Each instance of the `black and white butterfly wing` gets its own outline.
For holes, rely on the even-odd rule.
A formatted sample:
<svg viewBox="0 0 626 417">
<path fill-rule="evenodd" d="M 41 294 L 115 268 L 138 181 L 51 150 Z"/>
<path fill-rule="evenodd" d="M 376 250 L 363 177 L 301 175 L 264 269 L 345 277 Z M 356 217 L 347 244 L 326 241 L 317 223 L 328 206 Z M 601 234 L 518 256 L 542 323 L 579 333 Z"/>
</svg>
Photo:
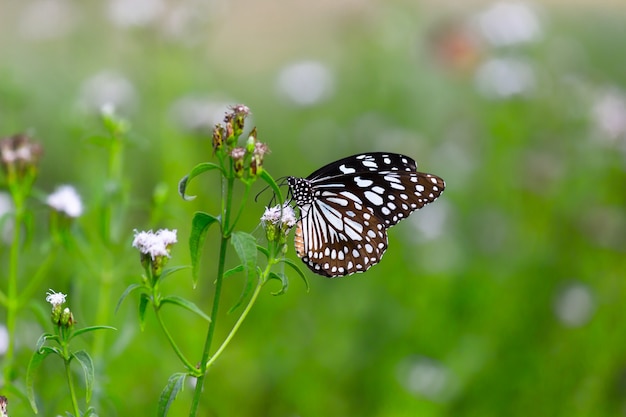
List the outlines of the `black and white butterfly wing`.
<svg viewBox="0 0 626 417">
<path fill-rule="evenodd" d="M 445 188 L 445 182 L 435 175 L 417 172 L 415 160 L 403 155 L 388 153 L 371 153 L 351 156 L 322 167 L 305 179 L 290 177 L 289 184 L 296 203 L 300 209 L 301 217 L 296 234 L 296 247 L 298 255 L 314 272 L 328 276 L 341 276 L 364 271 L 379 261 L 387 247 L 386 229 L 394 225 L 414 211 L 435 200 Z"/>
<path fill-rule="evenodd" d="M 384 224 L 373 212 L 358 210 L 353 201 L 342 195 L 338 194 L 334 197 L 329 197 L 330 192 L 326 191 L 327 198 L 320 200 L 316 200 L 310 204 L 301 208 L 301 218 L 297 225 L 295 240 L 296 253 L 309 268 L 316 273 L 330 277 L 347 275 L 364 271 L 379 261 L 387 247 L 387 235 Z"/>
</svg>

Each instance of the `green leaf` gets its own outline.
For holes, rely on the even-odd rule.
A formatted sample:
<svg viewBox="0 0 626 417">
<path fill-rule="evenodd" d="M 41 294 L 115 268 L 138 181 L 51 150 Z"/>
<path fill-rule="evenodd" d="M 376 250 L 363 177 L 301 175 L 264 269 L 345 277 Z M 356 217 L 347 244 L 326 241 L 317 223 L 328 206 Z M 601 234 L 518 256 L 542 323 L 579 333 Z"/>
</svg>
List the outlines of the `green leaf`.
<svg viewBox="0 0 626 417">
<path fill-rule="evenodd" d="M 279 291 L 270 293 L 273 295 L 276 296 L 284 294 L 287 290 L 289 285 L 289 282 L 287 277 L 284 273 L 280 272 L 276 273 L 271 271 L 268 277 L 270 279 L 275 279 L 281 281 L 282 285 L 282 287 Z"/>
<path fill-rule="evenodd" d="M 271 188 L 277 197 L 280 206 L 281 205 L 282 205 L 284 201 L 281 193 L 280 188 L 268 172 L 264 169 L 260 174 L 260 178 L 266 182 Z"/>
<path fill-rule="evenodd" d="M 184 266 L 177 266 L 164 269 L 159 277 L 160 282 L 161 281 L 165 278 L 172 274 L 181 270 L 190 268 L 190 266 L 186 265 L 182 265 Z"/>
<path fill-rule="evenodd" d="M 196 305 L 192 302 L 184 298 L 177 296 L 166 296 L 161 301 L 161 305 L 168 303 L 172 304 L 177 305 L 190 311 L 198 315 L 210 323 L 211 318 L 207 315 Z"/>
<path fill-rule="evenodd" d="M 178 188 L 179 194 L 185 201 L 190 201 L 196 198 L 196 196 L 188 196 L 185 194 L 188 183 L 194 178 L 199 175 L 207 171 L 215 169 L 220 170 L 223 174 L 223 171 L 220 166 L 209 162 L 204 162 L 206 163 L 201 163 L 195 166 L 190 173 L 179 181 Z"/>
<path fill-rule="evenodd" d="M 256 268 L 257 260 L 257 247 L 255 238 L 251 235 L 247 233 L 238 231 L 232 234 L 231 241 L 242 263 L 241 266 L 245 276 L 245 284 L 241 296 L 234 306 L 229 309 L 229 314 L 238 308 L 249 294 L 253 288 L 255 275 L 250 272 Z"/>
<path fill-rule="evenodd" d="M 239 265 L 224 272 L 223 277 L 226 278 L 227 278 L 239 272 L 245 271 L 244 270 L 244 266 L 240 264 L 241 265 Z"/>
<path fill-rule="evenodd" d="M 35 399 L 34 386 L 34 379 L 35 373 L 43 361 L 49 354 L 54 353 L 58 353 L 54 349 L 50 348 L 44 346 L 36 350 L 31 358 L 27 369 L 26 380 L 26 385 L 27 395 L 32 409 L 36 414 L 38 411 Z"/>
<path fill-rule="evenodd" d="M 41 349 L 44 345 L 47 340 L 53 340 L 58 341 L 59 337 L 55 335 L 48 333 L 43 333 L 39 338 L 36 343 L 36 347 L 35 350 L 37 351 Z"/>
<path fill-rule="evenodd" d="M 206 235 L 210 226 L 214 223 L 219 221 L 219 217 L 215 217 L 203 212 L 196 212 L 192 220 L 192 228 L 189 240 L 189 246 L 192 264 L 192 275 L 194 288 L 197 283 L 200 259 L 201 250 L 203 246 Z"/>
<path fill-rule="evenodd" d="M 93 407 L 89 407 L 83 415 L 82 417 L 97 416 L 97 413 L 96 413 L 94 408 Z"/>
<path fill-rule="evenodd" d="M 282 258 L 280 261 L 291 267 L 303 280 L 305 284 L 307 292 L 309 292 L 310 286 L 309 288 L 309 283 L 305 275 L 302 271 L 297 264 L 290 259 L 286 258 Z"/>
<path fill-rule="evenodd" d="M 91 326 L 87 327 L 77 330 L 71 335 L 70 340 L 75 337 L 92 331 L 99 330 L 105 330 L 103 329 L 112 330 L 117 330 L 116 328 L 109 326 L 99 325 L 97 326 Z"/>
<path fill-rule="evenodd" d="M 78 361 L 81 366 L 83 370 L 85 379 L 86 395 L 86 403 L 89 403 L 90 401 L 93 388 L 94 376 L 95 374 L 94 369 L 93 362 L 89 354 L 86 351 L 82 350 L 76 352 L 72 354 L 72 358 L 74 358 Z"/>
<path fill-rule="evenodd" d="M 269 253 L 268 249 L 262 246 L 258 245 L 257 246 L 257 250 L 263 254 L 269 259 L 270 256 Z"/>
<path fill-rule="evenodd" d="M 175 373 L 169 378 L 166 386 L 162 392 L 159 399 L 157 414 L 158 417 L 165 417 L 167 414 L 172 403 L 176 398 L 178 394 L 184 387 L 184 382 L 187 374 L 183 373 Z"/>
<path fill-rule="evenodd" d="M 150 298 L 147 294 L 143 293 L 142 293 L 140 298 L 139 309 L 140 326 L 142 330 L 143 331 L 145 323 L 145 314 L 147 306 L 150 300 Z"/>
<path fill-rule="evenodd" d="M 126 289 L 122 294 L 119 299 L 115 309 L 116 314 L 118 310 L 125 298 L 133 291 L 138 288 L 144 287 L 143 286 L 143 285 L 135 283 L 136 284 L 132 284 L 126 288 Z"/>
</svg>

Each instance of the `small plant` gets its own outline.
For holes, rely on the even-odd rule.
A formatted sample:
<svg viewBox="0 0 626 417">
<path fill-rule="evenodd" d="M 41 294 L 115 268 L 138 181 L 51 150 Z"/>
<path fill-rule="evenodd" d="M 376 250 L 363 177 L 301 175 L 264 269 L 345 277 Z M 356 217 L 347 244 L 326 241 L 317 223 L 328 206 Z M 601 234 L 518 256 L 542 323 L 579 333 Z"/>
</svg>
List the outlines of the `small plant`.
<svg viewBox="0 0 626 417">
<path fill-rule="evenodd" d="M 210 226 L 218 226 L 220 239 L 217 270 L 213 278 L 215 283 L 213 302 L 210 313 L 206 314 L 193 302 L 175 295 L 163 295 L 160 290 L 160 285 L 164 279 L 183 267 L 166 268 L 170 255 L 170 248 L 177 240 L 176 230 L 136 231 L 133 246 L 139 250 L 141 263 L 144 271 L 141 282 L 130 285 L 122 295 L 117 306 L 132 292 L 139 291 L 139 313 L 142 323 L 149 305 L 151 307 L 172 349 L 180 360 L 184 370 L 171 375 L 159 399 L 158 415 L 163 416 L 167 414 L 172 403 L 183 387 L 187 377 L 196 378 L 195 389 L 190 409 L 189 416 L 197 416 L 204 383 L 208 371 L 228 346 L 252 308 L 265 284 L 272 280 L 281 282 L 281 289 L 273 294 L 282 294 L 288 289 L 288 279 L 282 265 L 287 265 L 306 281 L 305 276 L 294 262 L 284 256 L 287 250 L 287 235 L 296 222 L 296 217 L 291 207 L 284 204 L 279 186 L 263 167 L 264 158 L 269 151 L 266 144 L 258 141 L 256 127 L 245 136 L 244 125 L 250 109 L 240 104 L 225 115 L 224 124 L 217 124 L 213 131 L 212 144 L 217 163 L 205 162 L 194 167 L 189 174 L 180 181 L 179 192 L 184 199 L 189 200 L 195 198 L 186 194 L 189 182 L 198 175 L 211 171 L 221 176 L 221 210 L 216 215 L 197 211 L 192 220 L 192 228 L 189 242 L 192 264 L 192 279 L 194 287 L 199 277 L 200 254 Z M 193 362 L 184 354 L 171 335 L 161 317 L 161 308 L 168 303 L 190 311 L 205 320 L 207 324 L 206 336 L 201 357 Z M 259 244 L 253 235 L 236 229 L 239 220 L 246 209 L 251 187 L 259 178 L 272 189 L 279 204 L 266 210 L 261 219 L 266 235 L 266 244 Z M 238 318 L 230 331 L 217 348 L 212 348 L 224 279 L 236 274 L 244 275 L 245 285 L 240 299 L 229 311 L 240 311 Z M 226 264 L 226 254 L 231 248 L 237 253 L 240 263 L 229 268 Z M 234 198 L 236 186 L 243 187 L 243 197 L 236 203 Z"/>
<path fill-rule="evenodd" d="M 50 290 L 47 294 L 46 301 L 52 305 L 51 320 L 54 327 L 52 333 L 43 333 L 37 342 L 36 349 L 29 363 L 26 379 L 28 397 L 33 411 L 38 412 L 34 389 L 34 378 L 37 370 L 45 358 L 52 354 L 56 355 L 62 359 L 64 366 L 73 412 L 73 417 L 95 415 L 95 410 L 89 406 L 95 377 L 93 361 L 90 355 L 84 350 L 73 351 L 70 347 L 70 342 L 76 337 L 96 330 L 107 329 L 116 330 L 111 326 L 92 326 L 76 330 L 74 326 L 76 322 L 69 307 L 62 308 L 66 301 L 66 295 Z M 78 401 L 77 394 L 71 367 L 73 361 L 77 362 L 83 370 L 85 390 L 85 412 L 81 413 Z M 48 346 L 45 342 L 52 342 L 57 346 Z"/>
</svg>

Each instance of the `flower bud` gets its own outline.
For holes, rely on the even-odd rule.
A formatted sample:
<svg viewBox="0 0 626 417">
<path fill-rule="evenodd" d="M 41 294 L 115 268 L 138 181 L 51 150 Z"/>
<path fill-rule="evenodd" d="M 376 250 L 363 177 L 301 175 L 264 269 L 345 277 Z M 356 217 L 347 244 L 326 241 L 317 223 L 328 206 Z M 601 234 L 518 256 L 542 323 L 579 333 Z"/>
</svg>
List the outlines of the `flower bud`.
<svg viewBox="0 0 626 417">
<path fill-rule="evenodd" d="M 60 325 L 66 328 L 68 328 L 72 327 L 75 323 L 75 321 L 72 313 L 69 308 L 66 307 L 62 312 L 61 314 L 60 321 Z"/>
<path fill-rule="evenodd" d="M 216 124 L 213 131 L 212 142 L 214 153 L 217 151 L 222 149 L 224 144 L 224 128 L 220 126 L 222 125 Z"/>
<path fill-rule="evenodd" d="M 245 149 L 241 147 L 236 147 L 231 152 L 231 156 L 233 160 L 234 164 L 234 169 L 236 177 L 241 178 L 244 172 L 244 161 L 246 153 Z"/>
</svg>

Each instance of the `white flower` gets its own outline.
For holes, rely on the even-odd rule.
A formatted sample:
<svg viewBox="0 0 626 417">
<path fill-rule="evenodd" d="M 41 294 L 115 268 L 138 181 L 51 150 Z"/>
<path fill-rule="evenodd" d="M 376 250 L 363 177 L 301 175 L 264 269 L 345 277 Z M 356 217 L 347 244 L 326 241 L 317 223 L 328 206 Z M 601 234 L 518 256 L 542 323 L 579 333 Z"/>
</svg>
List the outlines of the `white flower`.
<svg viewBox="0 0 626 417">
<path fill-rule="evenodd" d="M 83 111 L 94 113 L 101 113 L 103 107 L 107 107 L 119 110 L 123 113 L 134 108 L 138 100 L 138 95 L 134 86 L 130 80 L 122 74 L 116 71 L 110 70 L 102 70 L 85 80 L 82 84 L 78 101 L 78 105 Z"/>
<path fill-rule="evenodd" d="M 273 207 L 268 207 L 265 211 L 260 220 L 264 223 L 280 224 L 285 225 L 289 228 L 293 227 L 297 221 L 295 213 L 292 207 L 288 204 L 284 204 L 282 208 L 282 214 L 281 211 L 281 206 L 277 205 Z"/>
<path fill-rule="evenodd" d="M 621 138 L 626 138 L 626 96 L 615 87 L 603 92 L 596 97 L 592 109 L 592 117 L 598 130 L 611 141 L 616 141 Z"/>
<path fill-rule="evenodd" d="M 53 305 L 54 306 L 59 306 L 65 303 L 66 299 L 66 294 L 60 293 L 56 293 L 51 289 L 47 292 L 46 301 Z"/>
<path fill-rule="evenodd" d="M 529 4 L 519 1 L 502 1 L 492 5 L 486 10 L 476 16 L 476 22 L 485 39 L 492 45 L 497 47 L 502 46 L 509 46 L 533 42 L 541 38 L 541 27 L 539 19 L 535 11 Z"/>
<path fill-rule="evenodd" d="M 536 83 L 534 70 L 526 61 L 514 58 L 494 58 L 485 62 L 478 70 L 476 76 L 476 83 L 479 91 L 489 98 L 500 99 L 505 99 L 530 93 L 534 88 Z"/>
<path fill-rule="evenodd" d="M 294 63 L 283 68 L 278 77 L 277 86 L 279 93 L 295 104 L 302 106 L 309 106 L 317 104 L 330 97 L 334 91 L 334 76 L 330 68 L 318 61 L 303 61 Z"/>
<path fill-rule="evenodd" d="M 143 231 L 139 232 L 135 230 L 135 235 L 132 246 L 138 249 L 143 254 L 151 256 L 152 260 L 159 256 L 165 256 L 170 257 L 170 255 L 168 247 L 172 244 L 177 242 L 176 230 L 160 229 L 155 233 L 151 231 Z"/>
<path fill-rule="evenodd" d="M 63 185 L 58 187 L 52 194 L 50 194 L 46 200 L 47 205 L 57 211 L 65 214 L 70 217 L 75 218 L 79 217 L 83 211 L 83 206 L 80 197 L 76 191 L 75 188 L 69 185 Z"/>
</svg>

